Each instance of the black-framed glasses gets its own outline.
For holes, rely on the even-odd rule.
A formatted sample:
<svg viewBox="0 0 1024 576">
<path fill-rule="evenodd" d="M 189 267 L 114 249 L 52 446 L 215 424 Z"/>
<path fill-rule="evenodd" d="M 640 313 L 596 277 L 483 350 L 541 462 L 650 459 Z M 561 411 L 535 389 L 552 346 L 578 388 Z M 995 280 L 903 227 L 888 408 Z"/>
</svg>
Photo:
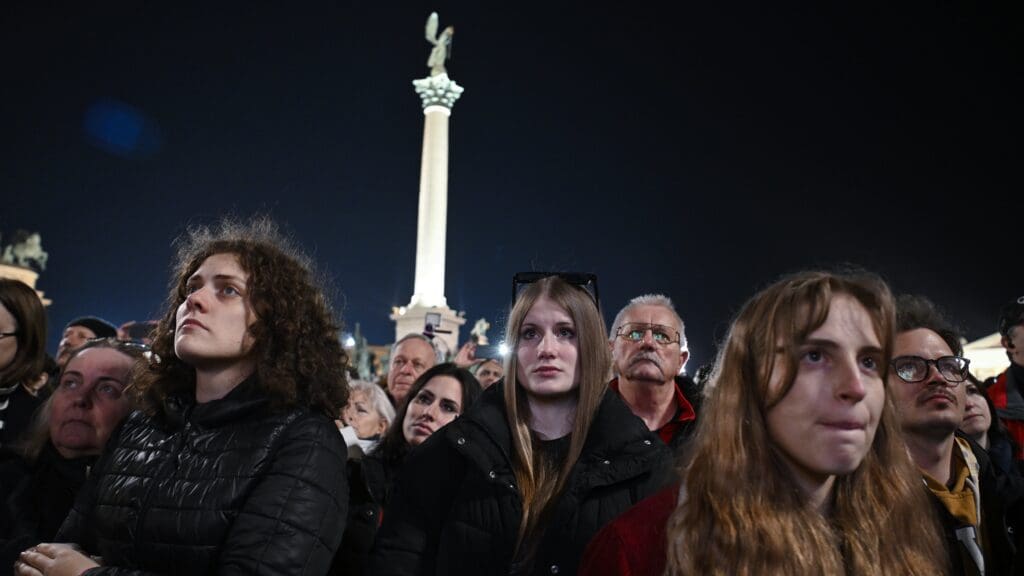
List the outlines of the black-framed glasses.
<svg viewBox="0 0 1024 576">
<path fill-rule="evenodd" d="M 14 331 L 10 332 L 0 332 L 0 339 L 2 339 L 8 337 L 16 336 L 18 333 L 18 331 Z"/>
<path fill-rule="evenodd" d="M 929 373 L 929 366 L 933 365 L 942 377 L 949 383 L 959 384 L 967 379 L 968 369 L 971 360 L 957 356 L 944 356 L 933 360 L 915 356 L 907 356 L 895 357 L 891 363 L 892 368 L 900 379 L 908 383 L 916 383 L 925 380 Z"/>
<path fill-rule="evenodd" d="M 600 311 L 600 305 L 597 275 L 590 273 L 564 272 L 518 272 L 513 277 L 512 303 L 514 305 L 522 289 L 528 285 L 549 277 L 555 276 L 570 284 L 584 290 L 590 297 Z"/>
<path fill-rule="evenodd" d="M 661 346 L 667 346 L 672 344 L 681 342 L 681 336 L 678 330 L 665 325 L 644 323 L 627 323 L 620 326 L 616 331 L 615 335 L 633 343 L 638 343 L 642 342 L 646 334 L 650 331 L 653 342 Z"/>
</svg>

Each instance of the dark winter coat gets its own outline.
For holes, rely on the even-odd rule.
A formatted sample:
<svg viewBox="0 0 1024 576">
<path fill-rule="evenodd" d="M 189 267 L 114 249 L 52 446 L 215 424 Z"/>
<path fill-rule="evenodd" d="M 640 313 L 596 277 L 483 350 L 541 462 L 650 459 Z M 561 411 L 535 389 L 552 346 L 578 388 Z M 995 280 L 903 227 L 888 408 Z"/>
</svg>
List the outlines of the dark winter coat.
<svg viewBox="0 0 1024 576">
<path fill-rule="evenodd" d="M 981 523 L 982 535 L 985 539 L 985 575 L 1024 575 L 1024 565 L 1016 552 L 1024 531 L 1023 513 L 1024 509 L 1024 481 L 1019 477 L 1002 475 L 994 467 L 985 451 L 977 443 L 958 432 L 958 436 L 967 440 L 978 463 L 981 500 Z M 947 550 L 955 574 L 971 574 L 964 569 L 970 558 L 956 532 L 967 526 L 954 517 L 949 512 L 937 499 L 932 499 L 944 528 Z"/>
<path fill-rule="evenodd" d="M 45 399 L 45 392 L 37 396 L 32 394 L 22 385 L 17 385 L 3 391 L 0 395 L 0 449 L 9 451 L 15 448 L 24 438 L 31 425 L 36 413 Z"/>
<path fill-rule="evenodd" d="M 335 576 L 359 576 L 368 573 L 369 554 L 373 545 L 381 521 L 382 511 L 387 504 L 397 470 L 397 465 L 387 465 L 379 456 L 372 453 L 359 460 L 350 460 L 348 464 L 349 506 L 348 516 L 344 536 L 330 573 Z"/>
<path fill-rule="evenodd" d="M 12 453 L 5 453 L 0 465 L 0 497 L 4 501 L 0 511 L 0 575 L 12 574 L 14 562 L 22 551 L 41 542 L 53 542 L 57 532 L 72 506 L 75 498 L 85 481 L 89 467 L 95 461 L 95 457 L 69 459 L 63 458 L 49 442 L 34 462 L 30 462 Z"/>
<path fill-rule="evenodd" d="M 575 574 L 585 545 L 602 526 L 663 485 L 673 463 L 670 451 L 629 409 L 616 393 L 609 390 L 602 400 L 580 456 L 550 516 L 541 524 L 544 529 L 532 567 L 513 560 L 522 511 L 522 498 L 516 486 L 511 463 L 512 443 L 502 396 L 503 382 L 486 390 L 466 414 L 433 435 L 408 456 L 384 516 L 371 559 L 372 573 L 377 576 L 397 575 L 524 574 Z"/>
<path fill-rule="evenodd" d="M 325 574 L 343 533 L 346 514 L 345 445 L 332 420 L 307 409 L 272 410 L 269 401 L 250 378 L 221 399 L 197 405 L 178 398 L 167 402 L 167 418 L 157 420 L 137 412 L 131 415 L 109 444 L 58 536 L 58 541 L 78 543 L 90 554 L 102 556 L 105 567 L 88 570 L 88 574 L 160 573 L 165 574 Z"/>
</svg>

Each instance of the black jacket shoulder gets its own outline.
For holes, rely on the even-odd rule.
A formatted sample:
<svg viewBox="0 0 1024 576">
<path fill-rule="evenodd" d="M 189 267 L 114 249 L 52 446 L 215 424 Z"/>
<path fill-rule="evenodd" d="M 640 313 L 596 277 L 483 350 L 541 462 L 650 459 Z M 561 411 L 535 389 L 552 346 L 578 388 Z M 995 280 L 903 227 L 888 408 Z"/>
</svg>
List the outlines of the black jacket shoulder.
<svg viewBox="0 0 1024 576">
<path fill-rule="evenodd" d="M 513 558 L 523 503 L 512 472 L 511 438 L 506 419 L 500 384 L 485 391 L 465 415 L 432 436 L 408 456 L 383 520 L 371 561 L 374 574 L 503 574 L 546 573 L 574 574 L 585 546 L 598 529 L 660 486 L 673 467 L 670 450 L 655 437 L 614 392 L 605 393 L 580 455 L 547 523 L 532 567 L 515 564 Z"/>
</svg>

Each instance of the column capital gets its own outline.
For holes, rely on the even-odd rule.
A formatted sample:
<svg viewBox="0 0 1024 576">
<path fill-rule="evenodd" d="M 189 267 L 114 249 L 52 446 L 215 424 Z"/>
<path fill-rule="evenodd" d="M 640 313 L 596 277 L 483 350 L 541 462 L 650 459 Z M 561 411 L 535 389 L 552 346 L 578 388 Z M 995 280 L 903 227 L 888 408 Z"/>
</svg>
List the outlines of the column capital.
<svg viewBox="0 0 1024 576">
<path fill-rule="evenodd" d="M 412 80 L 416 93 L 421 97 L 423 109 L 432 106 L 441 106 L 450 110 L 463 92 L 464 88 L 448 77 L 446 73 L 442 73 L 425 78 Z"/>
</svg>

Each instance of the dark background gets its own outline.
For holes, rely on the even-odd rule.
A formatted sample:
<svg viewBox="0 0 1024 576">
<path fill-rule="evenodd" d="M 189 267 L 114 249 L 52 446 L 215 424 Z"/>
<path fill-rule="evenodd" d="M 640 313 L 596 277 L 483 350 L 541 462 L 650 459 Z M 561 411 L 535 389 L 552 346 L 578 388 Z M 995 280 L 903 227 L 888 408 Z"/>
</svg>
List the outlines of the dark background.
<svg viewBox="0 0 1024 576">
<path fill-rule="evenodd" d="M 924 292 L 950 311 L 972 339 L 993 332 L 999 305 L 1024 292 L 1020 270 L 1022 39 L 1021 3 L 967 2 L 919 4 L 631 3 L 599 8 L 595 3 L 327 2 L 280 4 L 237 2 L 7 4 L 0 29 L 4 60 L 0 242 L 7 244 L 17 228 L 40 232 L 51 259 L 37 286 L 50 297 L 51 350 L 65 322 L 82 313 L 98 314 L 117 323 L 157 316 L 166 291 L 172 240 L 190 224 L 214 221 L 219 215 L 268 212 L 295 235 L 333 279 L 333 297 L 348 328 L 359 322 L 372 344 L 392 341 L 391 306 L 407 304 L 413 285 L 422 113 L 410 80 L 428 75 L 423 25 L 431 9 L 456 30 L 449 75 L 467 89 L 452 115 L 446 295 L 452 307 L 467 312 L 468 325 L 483 315 L 500 331 L 514 271 L 539 268 L 597 272 L 607 321 L 632 295 L 661 291 L 675 300 L 686 322 L 694 360 L 705 362 L 742 301 L 783 272 L 852 262 L 882 273 L 898 292 Z"/>
</svg>

